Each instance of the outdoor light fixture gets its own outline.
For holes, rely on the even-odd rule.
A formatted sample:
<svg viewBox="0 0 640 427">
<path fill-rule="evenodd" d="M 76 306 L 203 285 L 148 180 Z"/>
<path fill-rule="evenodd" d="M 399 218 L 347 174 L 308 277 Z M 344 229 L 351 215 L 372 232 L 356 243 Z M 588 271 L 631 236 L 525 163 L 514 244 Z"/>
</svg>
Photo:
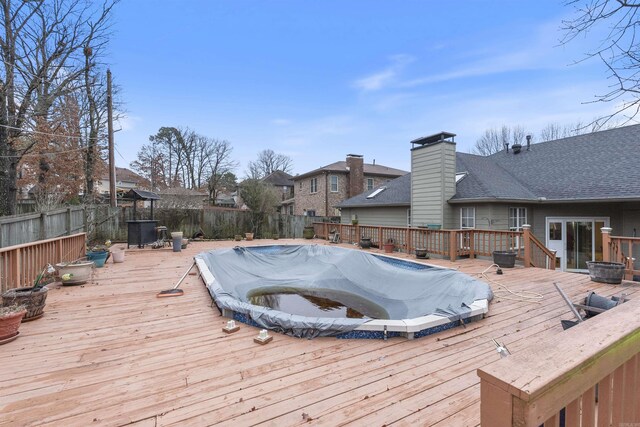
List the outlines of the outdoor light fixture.
<svg viewBox="0 0 640 427">
<path fill-rule="evenodd" d="M 268 335 L 268 331 L 266 329 L 262 329 L 258 335 L 258 336 L 254 338 L 254 342 L 261 344 L 266 344 L 271 341 L 273 337 Z"/>
<path fill-rule="evenodd" d="M 226 325 L 226 326 L 222 328 L 223 332 L 227 333 L 228 334 L 235 332 L 236 332 L 240 329 L 238 325 L 236 325 L 235 320 L 229 320 Z"/>
</svg>

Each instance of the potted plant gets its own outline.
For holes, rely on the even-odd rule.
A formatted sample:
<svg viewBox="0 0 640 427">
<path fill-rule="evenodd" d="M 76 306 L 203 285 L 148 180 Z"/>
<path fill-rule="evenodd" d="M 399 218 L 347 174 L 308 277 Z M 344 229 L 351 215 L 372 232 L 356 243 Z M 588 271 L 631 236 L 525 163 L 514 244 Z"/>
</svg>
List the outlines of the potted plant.
<svg viewBox="0 0 640 427">
<path fill-rule="evenodd" d="M 394 251 L 395 245 L 393 239 L 389 238 L 383 246 L 385 254 L 386 253 L 391 253 Z"/>
<path fill-rule="evenodd" d="M 352 219 L 352 225 L 358 225 L 358 219 Z"/>
<path fill-rule="evenodd" d="M 430 257 L 426 248 L 416 248 L 415 251 L 416 258 L 423 259 L 427 259 Z"/>
<path fill-rule="evenodd" d="M 611 284 L 621 284 L 625 271 L 625 264 L 615 262 L 593 261 L 587 261 L 586 263 L 588 268 L 590 277 L 592 281 Z"/>
<path fill-rule="evenodd" d="M 26 313 L 22 319 L 22 321 L 34 320 L 42 316 L 46 301 L 48 291 L 47 284 L 52 283 L 55 279 L 54 275 L 56 272 L 55 268 L 48 263 L 34 281 L 34 285 L 30 287 L 15 288 L 7 291 L 2 294 L 3 306 L 22 305 L 26 309 Z"/>
<path fill-rule="evenodd" d="M 111 240 L 107 240 L 104 244 L 95 245 L 88 251 L 86 255 L 88 260 L 94 262 L 96 267 L 99 268 L 103 267 L 105 263 L 111 255 L 109 248 L 111 244 Z"/>
<path fill-rule="evenodd" d="M 362 237 L 360 241 L 360 247 L 363 249 L 367 249 L 371 248 L 371 238 L 367 237 Z"/>
<path fill-rule="evenodd" d="M 0 345 L 14 340 L 19 334 L 18 330 L 24 316 L 28 312 L 23 305 L 11 305 L 4 307 L 0 307 Z"/>
<path fill-rule="evenodd" d="M 67 286 L 76 285 L 80 285 L 85 283 L 91 278 L 92 269 L 95 265 L 93 261 L 78 260 L 68 263 L 60 263 L 56 264 L 57 274 L 63 285 Z M 114 252 L 114 262 L 116 262 L 116 252 Z"/>
<path fill-rule="evenodd" d="M 241 241 L 242 239 L 242 235 L 238 234 L 237 233 L 234 237 L 234 240 L 237 241 Z"/>
<path fill-rule="evenodd" d="M 516 252 L 512 251 L 493 251 L 493 262 L 502 268 L 513 268 L 515 265 Z"/>
<path fill-rule="evenodd" d="M 254 237 L 254 233 L 250 232 L 246 232 L 248 233 L 245 233 L 245 237 L 247 241 L 252 241 Z"/>
<path fill-rule="evenodd" d="M 275 234 L 272 236 L 273 240 L 279 240 L 279 235 L 277 234 Z"/>
</svg>

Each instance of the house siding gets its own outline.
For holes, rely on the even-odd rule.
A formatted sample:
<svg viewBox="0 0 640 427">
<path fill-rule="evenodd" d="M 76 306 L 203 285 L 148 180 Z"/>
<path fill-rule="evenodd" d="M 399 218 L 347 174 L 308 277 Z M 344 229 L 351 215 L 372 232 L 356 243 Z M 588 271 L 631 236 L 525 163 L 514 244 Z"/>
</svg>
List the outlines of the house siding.
<svg viewBox="0 0 640 427">
<path fill-rule="evenodd" d="M 453 219 L 452 208 L 445 202 L 455 195 L 455 175 L 456 167 L 455 144 L 450 142 L 441 142 L 412 149 L 411 155 L 411 168 L 412 172 L 411 193 L 411 205 L 413 209 L 413 226 L 423 226 L 429 224 L 439 224 L 447 228 L 458 227 L 460 222 Z"/>
<path fill-rule="evenodd" d="M 359 225 L 369 225 L 395 227 L 407 227 L 407 211 L 410 207 L 379 207 L 357 208 L 342 208 L 341 223 L 346 224 L 350 224 L 354 215 L 357 215 Z"/>
</svg>

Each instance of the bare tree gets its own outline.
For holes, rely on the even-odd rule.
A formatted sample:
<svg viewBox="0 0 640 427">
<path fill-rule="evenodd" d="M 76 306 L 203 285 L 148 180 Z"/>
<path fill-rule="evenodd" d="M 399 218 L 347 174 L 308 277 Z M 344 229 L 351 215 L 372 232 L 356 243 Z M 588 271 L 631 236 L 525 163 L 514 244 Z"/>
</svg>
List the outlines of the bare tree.
<svg viewBox="0 0 640 427">
<path fill-rule="evenodd" d="M 274 213 L 280 200 L 276 190 L 273 186 L 266 184 L 257 179 L 246 179 L 240 186 L 240 195 L 245 205 L 249 208 L 251 215 L 251 220 L 252 232 L 258 234 L 267 215 Z"/>
<path fill-rule="evenodd" d="M 293 160 L 287 155 L 276 153 L 270 149 L 265 149 L 258 153 L 257 160 L 249 162 L 246 174 L 251 179 L 259 179 L 269 175 L 274 171 L 279 170 L 287 173 L 291 173 L 293 169 Z"/>
<path fill-rule="evenodd" d="M 517 143 L 522 144 L 525 138 L 525 131 L 523 126 L 514 126 L 513 128 L 504 125 L 499 129 L 487 129 L 481 138 L 477 140 L 473 148 L 473 153 L 485 156 L 490 155 L 504 149 L 507 144 L 513 144 Z"/>
<path fill-rule="evenodd" d="M 211 154 L 208 160 L 208 190 L 211 203 L 214 204 L 221 190 L 229 184 L 229 173 L 235 178 L 232 172 L 239 164 L 231 159 L 232 148 L 229 142 L 225 140 L 211 140 L 212 145 Z"/>
<path fill-rule="evenodd" d="M 606 66 L 608 77 L 612 81 L 609 92 L 597 95 L 595 102 L 614 102 L 618 104 L 617 110 L 612 114 L 601 118 L 600 125 L 604 124 L 615 116 L 625 117 L 624 124 L 636 116 L 640 110 L 640 45 L 637 40 L 637 32 L 640 27 L 640 1 L 624 0 L 567 0 L 566 4 L 573 7 L 575 11 L 575 18 L 561 22 L 564 33 L 562 43 L 568 43 L 579 37 L 588 37 L 593 34 L 603 34 L 602 38 L 594 43 L 594 48 L 586 53 L 585 57 L 577 62 L 597 58 Z M 605 32 L 597 31 L 601 29 Z"/>
<path fill-rule="evenodd" d="M 89 45 L 89 41 L 98 38 L 108 30 L 111 10 L 116 0 L 107 0 L 99 6 L 88 0 L 13 1 L 9 0 L 0 0 L 0 19 L 4 25 L 0 36 L 0 215 L 15 213 L 17 189 L 17 169 L 20 159 L 35 146 L 35 142 L 21 137 L 24 133 L 34 129 L 36 117 L 47 117 L 53 105 L 64 96 L 78 89 L 82 83 L 82 76 L 86 67 L 82 51 Z"/>
</svg>

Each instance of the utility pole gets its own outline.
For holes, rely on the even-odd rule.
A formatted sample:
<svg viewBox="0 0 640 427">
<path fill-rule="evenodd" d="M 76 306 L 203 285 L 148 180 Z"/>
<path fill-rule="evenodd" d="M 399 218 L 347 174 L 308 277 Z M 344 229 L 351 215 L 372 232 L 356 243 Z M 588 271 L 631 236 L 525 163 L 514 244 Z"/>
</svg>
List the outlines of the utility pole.
<svg viewBox="0 0 640 427">
<path fill-rule="evenodd" d="M 112 95 L 111 72 L 108 68 L 107 73 L 107 102 L 108 124 L 108 137 L 109 169 L 109 182 L 110 204 L 111 207 L 117 207 L 116 188 L 116 175 L 115 170 L 114 147 L 113 113 L 112 108 Z"/>
</svg>

